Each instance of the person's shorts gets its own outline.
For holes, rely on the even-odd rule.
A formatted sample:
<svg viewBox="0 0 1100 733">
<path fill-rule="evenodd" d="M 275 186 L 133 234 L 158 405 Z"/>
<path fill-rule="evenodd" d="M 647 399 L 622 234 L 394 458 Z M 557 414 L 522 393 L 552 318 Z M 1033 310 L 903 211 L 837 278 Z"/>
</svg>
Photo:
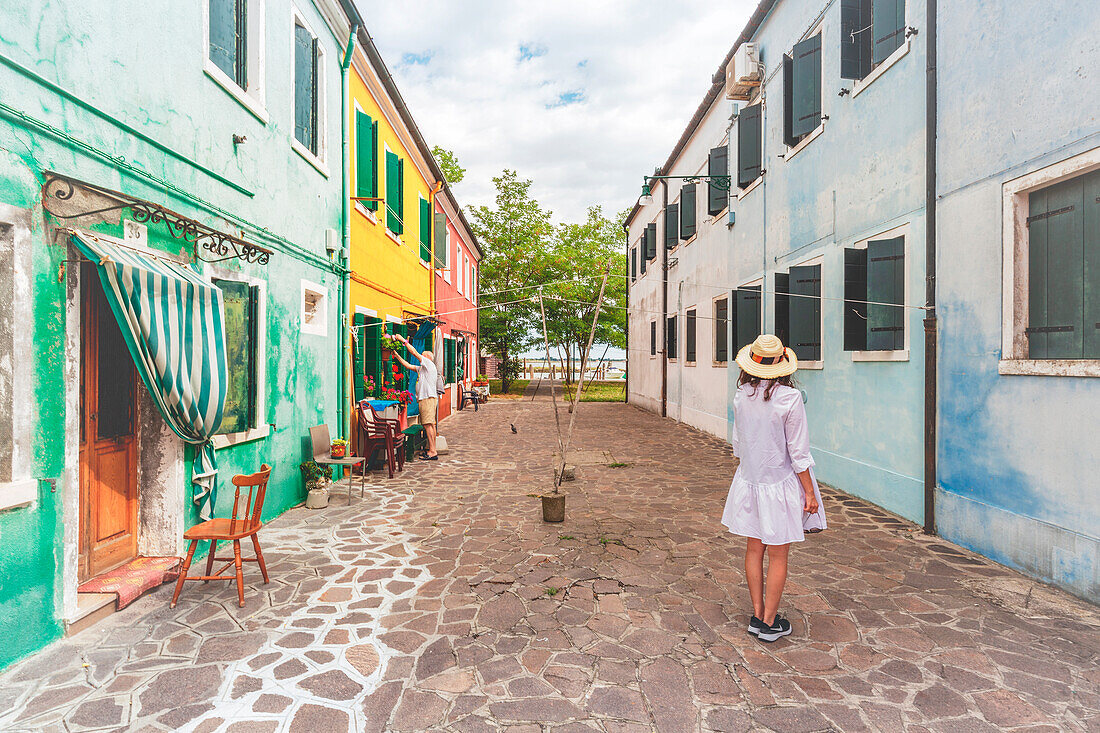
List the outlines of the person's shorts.
<svg viewBox="0 0 1100 733">
<path fill-rule="evenodd" d="M 420 425 L 435 425 L 437 421 L 438 398 L 433 398 L 418 399 L 419 419 Z"/>
</svg>

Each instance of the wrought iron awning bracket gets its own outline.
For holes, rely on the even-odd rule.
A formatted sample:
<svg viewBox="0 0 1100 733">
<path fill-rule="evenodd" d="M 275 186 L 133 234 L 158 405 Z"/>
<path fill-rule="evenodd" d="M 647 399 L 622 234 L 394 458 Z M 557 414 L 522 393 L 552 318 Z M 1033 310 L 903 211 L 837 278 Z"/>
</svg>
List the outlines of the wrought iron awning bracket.
<svg viewBox="0 0 1100 733">
<path fill-rule="evenodd" d="M 266 266 L 273 252 L 266 248 L 212 228 L 155 203 L 52 172 L 47 172 L 41 191 L 43 208 L 55 218 L 66 220 L 128 209 L 134 221 L 145 224 L 163 223 L 172 237 L 188 242 L 193 246 L 194 257 L 204 262 L 213 263 L 237 259 Z M 74 213 L 66 213 L 56 208 L 56 203 L 71 200 L 78 188 L 115 201 L 112 205 Z M 217 256 L 213 260 L 200 256 L 200 250 Z"/>
<path fill-rule="evenodd" d="M 660 175 L 644 176 L 644 185 L 649 186 L 652 181 L 671 180 L 681 180 L 686 183 L 707 183 L 721 190 L 729 190 L 731 185 L 731 175 L 705 174 L 698 174 L 696 175 L 677 176 L 667 175 Z"/>
</svg>

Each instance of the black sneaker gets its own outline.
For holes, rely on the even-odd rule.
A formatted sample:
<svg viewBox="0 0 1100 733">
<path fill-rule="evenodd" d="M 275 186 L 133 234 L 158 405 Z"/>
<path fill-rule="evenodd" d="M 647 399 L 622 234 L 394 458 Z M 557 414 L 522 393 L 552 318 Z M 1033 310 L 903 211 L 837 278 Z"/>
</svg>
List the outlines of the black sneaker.
<svg viewBox="0 0 1100 733">
<path fill-rule="evenodd" d="M 791 625 L 789 621 L 777 614 L 771 626 L 762 623 L 761 628 L 757 635 L 761 641 L 769 642 L 773 642 L 783 636 L 791 634 Z"/>
<path fill-rule="evenodd" d="M 749 634 L 755 635 L 759 635 L 760 632 L 765 626 L 761 619 L 753 615 L 750 620 L 747 630 Z"/>
</svg>

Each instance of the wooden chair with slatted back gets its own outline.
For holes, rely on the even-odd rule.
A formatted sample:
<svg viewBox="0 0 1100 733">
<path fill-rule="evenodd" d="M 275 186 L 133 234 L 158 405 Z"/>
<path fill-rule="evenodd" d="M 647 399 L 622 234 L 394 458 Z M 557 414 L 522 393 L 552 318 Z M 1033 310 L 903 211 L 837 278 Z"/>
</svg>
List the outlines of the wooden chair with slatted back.
<svg viewBox="0 0 1100 733">
<path fill-rule="evenodd" d="M 270 581 L 258 540 L 257 534 L 263 525 L 261 518 L 271 467 L 264 463 L 259 472 L 249 475 L 236 475 L 232 477 L 235 493 L 232 513 L 230 518 L 213 518 L 188 529 L 184 534 L 185 539 L 190 540 L 190 546 L 179 576 L 171 604 L 175 608 L 185 580 L 192 580 L 207 582 L 211 580 L 232 580 L 234 576 L 222 575 L 229 567 L 234 567 L 237 586 L 239 606 L 244 607 L 242 562 L 255 562 L 259 565 L 265 584 Z M 202 539 L 210 542 L 205 575 L 197 576 L 187 576 L 198 544 Z M 218 541 L 232 541 L 234 553 L 234 558 L 218 558 L 214 555 Z M 255 557 L 241 557 L 240 540 L 250 536 L 255 552 Z M 213 566 L 216 561 L 227 563 L 214 574 Z"/>
</svg>

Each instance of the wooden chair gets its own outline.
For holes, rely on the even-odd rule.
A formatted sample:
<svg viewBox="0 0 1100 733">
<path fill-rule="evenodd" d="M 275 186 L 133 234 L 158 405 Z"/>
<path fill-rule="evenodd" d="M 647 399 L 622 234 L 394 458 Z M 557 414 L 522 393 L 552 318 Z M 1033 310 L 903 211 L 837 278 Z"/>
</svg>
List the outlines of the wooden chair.
<svg viewBox="0 0 1100 733">
<path fill-rule="evenodd" d="M 366 400 L 359 403 L 358 412 L 361 445 L 370 446 L 369 450 L 373 452 L 374 448 L 384 446 L 390 479 L 394 477 L 395 470 L 403 471 L 405 456 L 403 449 L 405 437 L 400 430 L 398 420 L 387 419 L 378 414 Z M 369 457 L 370 453 L 364 451 L 365 456 Z"/>
<path fill-rule="evenodd" d="M 344 467 L 349 467 L 351 471 L 348 484 L 348 501 L 350 506 L 352 495 L 352 481 L 356 465 L 360 470 L 360 497 L 362 498 L 365 486 L 366 457 L 349 456 L 344 458 L 331 458 L 331 439 L 327 424 L 309 428 L 314 463 L 321 465 L 337 466 L 340 473 L 337 479 L 342 477 L 342 471 Z"/>
<path fill-rule="evenodd" d="M 249 475 L 236 475 L 232 477 L 235 493 L 231 518 L 213 518 L 188 529 L 184 534 L 185 539 L 190 540 L 190 546 L 179 576 L 170 606 L 175 608 L 185 580 L 232 580 L 232 576 L 221 575 L 231 566 L 235 568 L 239 605 L 244 606 L 242 562 L 255 562 L 259 565 L 265 584 L 269 582 L 266 566 L 256 534 L 263 525 L 261 518 L 271 467 L 263 463 L 259 472 Z M 210 541 L 205 576 L 187 576 L 198 544 L 202 539 Z M 234 559 L 216 558 L 215 552 L 217 541 L 229 541 L 233 543 Z M 242 558 L 240 544 L 241 539 L 250 537 L 255 551 L 255 557 Z M 227 562 L 216 573 L 212 572 L 214 561 Z"/>
</svg>

